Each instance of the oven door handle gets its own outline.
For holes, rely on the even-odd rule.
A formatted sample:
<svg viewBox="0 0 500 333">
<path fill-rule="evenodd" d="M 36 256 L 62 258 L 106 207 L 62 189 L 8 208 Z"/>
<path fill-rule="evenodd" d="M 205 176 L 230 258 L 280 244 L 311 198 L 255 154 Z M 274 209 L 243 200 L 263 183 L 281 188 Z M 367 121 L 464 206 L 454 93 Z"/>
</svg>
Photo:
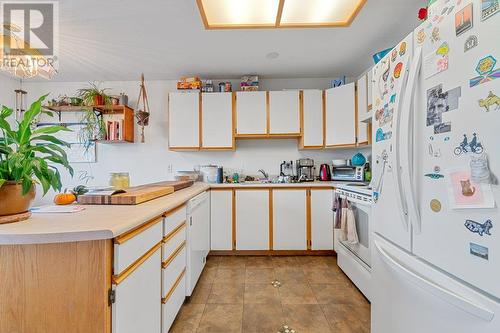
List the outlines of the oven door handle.
<svg viewBox="0 0 500 333">
<path fill-rule="evenodd" d="M 358 204 L 360 205 L 371 206 L 371 202 L 361 200 L 354 198 L 348 197 L 342 194 L 339 194 L 340 198 L 345 199 L 352 203 Z"/>
</svg>

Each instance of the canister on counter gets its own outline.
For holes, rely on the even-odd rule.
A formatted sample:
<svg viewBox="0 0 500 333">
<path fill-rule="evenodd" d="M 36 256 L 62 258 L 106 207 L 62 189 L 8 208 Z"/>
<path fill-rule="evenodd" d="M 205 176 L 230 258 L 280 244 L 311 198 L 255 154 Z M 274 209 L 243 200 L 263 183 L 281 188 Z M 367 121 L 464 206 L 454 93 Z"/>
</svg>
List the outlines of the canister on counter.
<svg viewBox="0 0 500 333">
<path fill-rule="evenodd" d="M 220 184 L 223 183 L 223 167 L 218 167 L 217 170 L 217 175 L 216 182 Z"/>
<path fill-rule="evenodd" d="M 223 92 L 225 91 L 225 87 L 226 83 L 224 82 L 220 82 L 218 86 L 219 88 L 219 92 Z"/>
</svg>

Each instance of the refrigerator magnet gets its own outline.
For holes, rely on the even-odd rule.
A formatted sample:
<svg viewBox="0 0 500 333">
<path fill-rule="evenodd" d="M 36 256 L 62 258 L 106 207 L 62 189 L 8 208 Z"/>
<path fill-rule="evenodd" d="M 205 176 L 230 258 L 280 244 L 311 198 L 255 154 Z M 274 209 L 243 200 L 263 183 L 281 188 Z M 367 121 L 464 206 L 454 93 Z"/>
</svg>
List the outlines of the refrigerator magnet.
<svg viewBox="0 0 500 333">
<path fill-rule="evenodd" d="M 432 211 L 437 213 L 441 211 L 442 207 L 441 202 L 437 199 L 432 199 L 430 202 L 430 207 Z"/>
<path fill-rule="evenodd" d="M 486 260 L 489 260 L 489 252 L 487 247 L 477 244 L 474 243 L 470 243 L 470 254 Z"/>
<path fill-rule="evenodd" d="M 473 20 L 472 9 L 473 11 L 472 3 L 471 3 L 465 7 L 461 10 L 456 13 L 455 16 L 455 26 L 456 36 L 458 36 L 462 34 L 466 31 L 472 28 L 473 24 Z"/>
<path fill-rule="evenodd" d="M 481 223 L 468 219 L 467 219 L 464 224 L 464 225 L 470 232 L 479 234 L 479 236 L 487 235 L 491 236 L 490 230 L 494 227 L 493 226 L 492 221 L 489 219 L 484 222 L 485 223 Z"/>
<path fill-rule="evenodd" d="M 473 35 L 470 35 L 466 40 L 464 44 L 464 52 L 466 52 L 470 50 L 478 45 L 478 40 L 477 36 Z"/>
<path fill-rule="evenodd" d="M 434 43 L 440 41 L 440 32 L 439 27 L 434 27 L 431 33 L 431 41 Z"/>
<path fill-rule="evenodd" d="M 480 142 L 478 138 L 477 133 L 473 132 L 473 138 L 472 138 L 469 143 L 469 138 L 467 134 L 463 134 L 463 139 L 461 143 L 456 147 L 454 149 L 454 153 L 457 157 L 458 156 L 462 154 L 466 154 L 471 153 L 480 154 L 484 152 L 484 149 L 481 142 Z"/>
<path fill-rule="evenodd" d="M 500 77 L 500 68 L 495 68 L 497 60 L 491 55 L 489 55 L 481 59 L 480 59 L 475 69 L 475 70 L 479 75 L 469 80 L 469 86 L 472 87 L 494 80 Z"/>
<path fill-rule="evenodd" d="M 437 173 L 428 173 L 423 176 L 430 178 L 434 180 L 436 180 L 444 178 L 444 175 Z"/>
<path fill-rule="evenodd" d="M 488 19 L 495 14 L 500 11 L 500 9 L 499 0 L 482 0 L 481 3 L 481 21 L 484 21 Z"/>
<path fill-rule="evenodd" d="M 480 107 L 484 108 L 486 112 L 490 111 L 492 106 L 495 106 L 494 110 L 500 110 L 500 98 L 491 91 L 490 90 L 486 98 L 478 100 L 478 103 Z"/>
<path fill-rule="evenodd" d="M 403 63 L 401 62 L 400 62 L 395 66 L 393 76 L 394 74 L 394 78 L 398 79 L 401 75 L 401 72 L 403 67 Z"/>
<path fill-rule="evenodd" d="M 439 55 L 444 56 L 448 54 L 450 49 L 449 46 L 450 45 L 446 42 L 443 42 L 436 51 L 436 54 Z"/>
<path fill-rule="evenodd" d="M 418 31 L 416 36 L 417 44 L 421 44 L 425 41 L 426 37 L 425 30 L 423 28 Z"/>
<path fill-rule="evenodd" d="M 396 49 L 394 49 L 391 54 L 391 61 L 394 62 L 396 60 L 398 52 Z"/>
<path fill-rule="evenodd" d="M 403 41 L 400 46 L 399 51 L 399 55 L 402 56 L 406 53 L 407 46 L 406 42 Z"/>
</svg>

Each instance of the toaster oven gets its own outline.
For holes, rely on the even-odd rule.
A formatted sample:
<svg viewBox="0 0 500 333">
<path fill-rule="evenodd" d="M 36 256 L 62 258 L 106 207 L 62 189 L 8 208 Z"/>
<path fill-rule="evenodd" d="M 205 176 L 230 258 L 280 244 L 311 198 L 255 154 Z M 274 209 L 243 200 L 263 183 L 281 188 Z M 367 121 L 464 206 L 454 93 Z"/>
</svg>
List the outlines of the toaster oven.
<svg viewBox="0 0 500 333">
<path fill-rule="evenodd" d="M 332 180 L 337 181 L 350 181 L 363 182 L 364 180 L 364 167 L 360 166 L 346 166 L 342 167 L 333 167 L 332 176 Z"/>
</svg>

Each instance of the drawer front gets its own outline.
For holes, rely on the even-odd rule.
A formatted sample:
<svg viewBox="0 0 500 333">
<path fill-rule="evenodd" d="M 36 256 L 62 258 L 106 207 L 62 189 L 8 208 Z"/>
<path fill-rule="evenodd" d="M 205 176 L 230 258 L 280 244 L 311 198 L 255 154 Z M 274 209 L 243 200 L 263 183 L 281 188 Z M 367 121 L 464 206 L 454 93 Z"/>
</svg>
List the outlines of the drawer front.
<svg viewBox="0 0 500 333">
<path fill-rule="evenodd" d="M 177 282 L 167 299 L 163 299 L 164 304 L 162 304 L 162 332 L 169 332 L 171 326 L 175 319 L 177 314 L 184 302 L 185 298 L 185 287 L 186 289 L 185 280 L 185 271 L 182 271 L 181 274 L 176 281 Z"/>
<path fill-rule="evenodd" d="M 162 240 L 162 220 L 160 217 L 155 224 L 146 229 L 129 239 L 120 244 L 114 243 L 114 274 L 118 275 Z"/>
<path fill-rule="evenodd" d="M 171 234 L 164 238 L 163 251 L 163 255 L 162 260 L 165 261 L 174 254 L 175 250 L 186 240 L 186 224 L 183 222 L 178 228 L 171 232 Z"/>
<path fill-rule="evenodd" d="M 164 225 L 164 236 L 168 235 L 174 230 L 183 222 L 186 220 L 187 216 L 186 204 L 182 206 L 182 207 L 174 209 L 174 210 L 165 214 Z"/>
<path fill-rule="evenodd" d="M 163 295 L 167 294 L 172 287 L 175 283 L 178 277 L 186 267 L 186 249 L 185 244 L 172 256 L 170 261 L 164 261 L 162 264 L 163 269 L 162 270 L 162 276 L 163 284 L 162 282 L 163 290 Z"/>
</svg>

